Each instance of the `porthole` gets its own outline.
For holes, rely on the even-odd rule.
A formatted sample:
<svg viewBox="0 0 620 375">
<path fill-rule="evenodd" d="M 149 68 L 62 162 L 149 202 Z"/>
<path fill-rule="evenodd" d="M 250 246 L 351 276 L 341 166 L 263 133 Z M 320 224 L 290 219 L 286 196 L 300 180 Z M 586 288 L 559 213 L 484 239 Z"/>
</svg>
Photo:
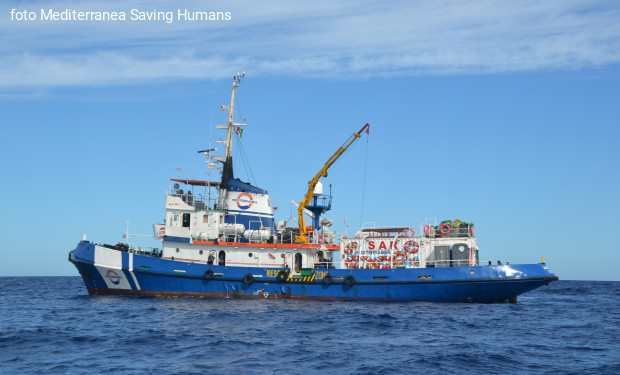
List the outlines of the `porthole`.
<svg viewBox="0 0 620 375">
<path fill-rule="evenodd" d="M 251 253 L 249 253 L 248 256 L 249 257 L 251 258 L 253 254 Z"/>
<path fill-rule="evenodd" d="M 180 252 L 179 248 L 176 248 L 176 253 L 179 253 Z"/>
<path fill-rule="evenodd" d="M 201 255 L 203 255 L 203 250 L 200 250 L 199 253 Z"/>
</svg>

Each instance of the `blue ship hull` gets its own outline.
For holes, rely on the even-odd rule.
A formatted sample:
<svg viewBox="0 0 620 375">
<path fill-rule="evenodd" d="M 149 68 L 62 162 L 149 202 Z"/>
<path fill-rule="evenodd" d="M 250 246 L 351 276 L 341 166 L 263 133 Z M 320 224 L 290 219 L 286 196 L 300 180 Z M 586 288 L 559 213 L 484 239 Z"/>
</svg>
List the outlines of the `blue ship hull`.
<svg viewBox="0 0 620 375">
<path fill-rule="evenodd" d="M 95 263 L 95 244 L 83 242 L 69 254 L 69 259 L 77 268 L 83 278 L 90 295 L 129 295 L 163 297 L 220 297 L 293 298 L 353 300 L 425 301 L 476 302 L 499 302 L 509 300 L 516 301 L 516 296 L 559 279 L 543 264 L 474 266 L 409 269 L 308 269 L 299 276 L 291 276 L 285 268 L 261 267 L 231 267 L 178 261 L 112 250 L 118 262 L 112 266 Z"/>
</svg>

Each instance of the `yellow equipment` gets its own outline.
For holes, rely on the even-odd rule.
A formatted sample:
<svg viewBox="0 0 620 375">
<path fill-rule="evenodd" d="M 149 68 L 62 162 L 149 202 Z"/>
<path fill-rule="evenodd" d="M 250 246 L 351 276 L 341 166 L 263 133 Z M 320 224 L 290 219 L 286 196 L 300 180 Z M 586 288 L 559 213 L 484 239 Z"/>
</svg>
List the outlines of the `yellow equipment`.
<svg viewBox="0 0 620 375">
<path fill-rule="evenodd" d="M 327 177 L 327 171 L 331 166 L 357 138 L 359 138 L 364 130 L 369 134 L 369 124 L 367 123 L 361 128 L 359 132 L 355 133 L 338 149 L 309 183 L 309 187 L 305 196 L 298 206 L 299 230 L 299 235 L 295 238 L 296 243 L 308 243 L 306 227 L 305 226 L 305 220 L 303 216 L 304 207 L 308 206 L 313 196 L 314 190 L 321 176 L 322 177 Z M 316 227 L 315 230 L 319 230 Z"/>
</svg>

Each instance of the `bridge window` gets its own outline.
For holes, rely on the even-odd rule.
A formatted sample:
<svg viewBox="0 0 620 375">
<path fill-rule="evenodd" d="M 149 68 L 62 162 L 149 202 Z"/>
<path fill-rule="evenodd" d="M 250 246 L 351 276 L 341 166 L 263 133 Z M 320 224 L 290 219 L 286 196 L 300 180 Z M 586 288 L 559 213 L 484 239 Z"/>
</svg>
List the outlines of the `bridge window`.
<svg viewBox="0 0 620 375">
<path fill-rule="evenodd" d="M 183 227 L 190 227 L 190 214 L 188 213 L 184 213 L 183 216 Z"/>
</svg>

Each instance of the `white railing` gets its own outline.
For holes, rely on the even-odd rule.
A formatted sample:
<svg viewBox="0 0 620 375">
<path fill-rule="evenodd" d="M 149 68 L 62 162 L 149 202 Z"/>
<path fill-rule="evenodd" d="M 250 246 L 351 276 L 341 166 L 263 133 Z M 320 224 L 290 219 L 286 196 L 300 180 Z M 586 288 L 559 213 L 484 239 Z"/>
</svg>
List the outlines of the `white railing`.
<svg viewBox="0 0 620 375">
<path fill-rule="evenodd" d="M 92 243 L 95 245 L 106 248 L 135 254 L 140 255 L 148 255 L 157 257 L 161 257 L 161 252 L 159 248 L 150 247 L 142 246 L 133 246 L 125 244 L 119 243 L 115 245 L 106 244 Z"/>
<path fill-rule="evenodd" d="M 432 238 L 441 238 L 474 237 L 474 230 L 475 226 L 471 224 L 467 223 L 459 224 L 451 224 L 446 223 L 433 226 L 429 224 L 425 225 L 423 233 L 425 237 Z"/>
<path fill-rule="evenodd" d="M 203 194 L 194 195 L 189 192 L 184 194 L 169 193 L 168 195 L 180 198 L 184 202 L 189 205 L 199 210 L 206 210 L 214 204 L 215 200 L 211 199 L 213 202 L 207 202 L 208 200 Z"/>
</svg>

